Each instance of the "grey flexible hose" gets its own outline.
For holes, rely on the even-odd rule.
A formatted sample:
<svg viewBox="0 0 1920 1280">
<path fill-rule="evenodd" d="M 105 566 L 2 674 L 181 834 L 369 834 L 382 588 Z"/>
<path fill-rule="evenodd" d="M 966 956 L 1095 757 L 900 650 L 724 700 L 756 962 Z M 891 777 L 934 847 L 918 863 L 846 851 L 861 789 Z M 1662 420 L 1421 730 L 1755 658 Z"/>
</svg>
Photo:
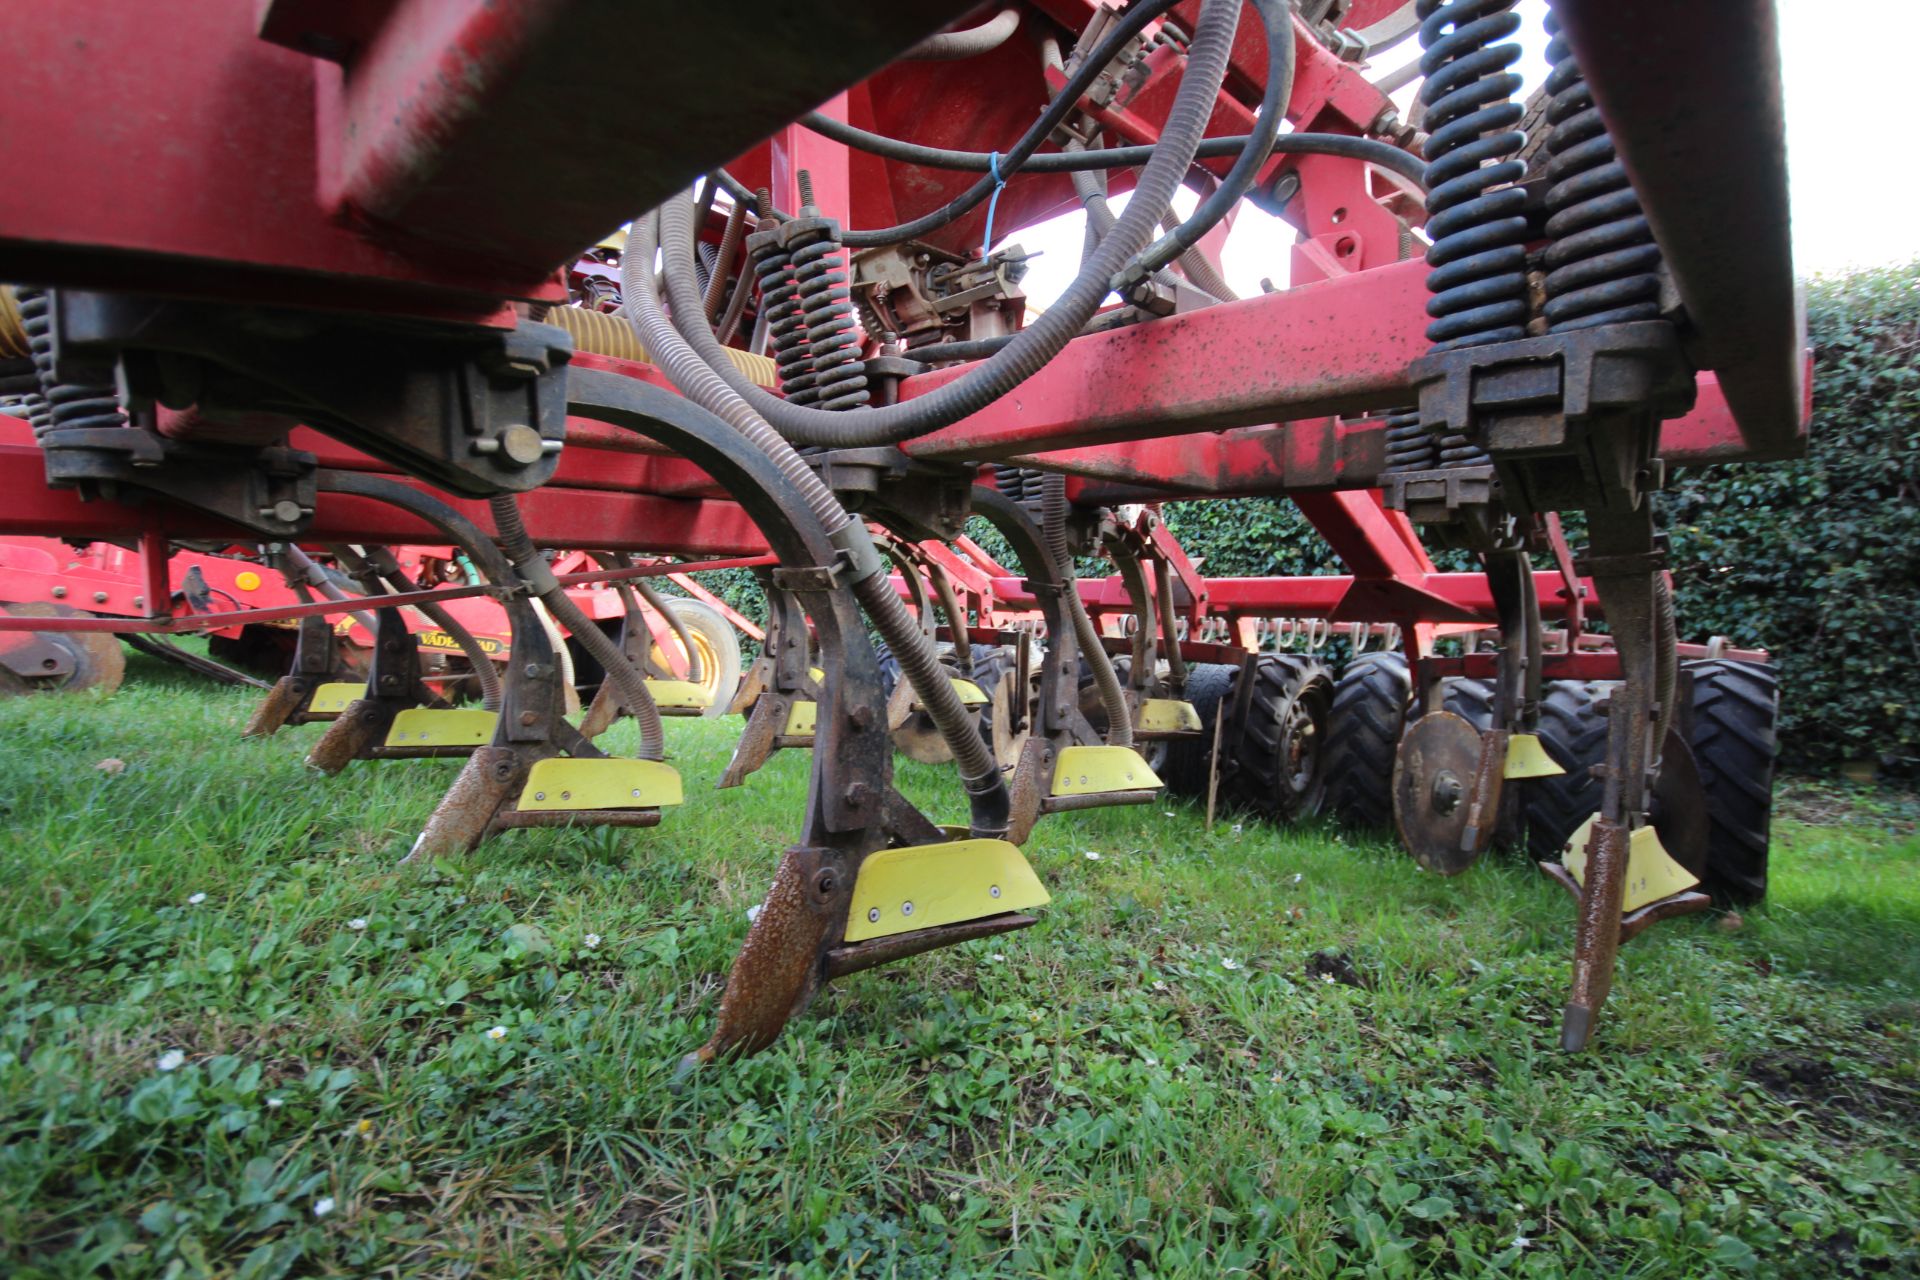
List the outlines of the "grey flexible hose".
<svg viewBox="0 0 1920 1280">
<path fill-rule="evenodd" d="M 1112 746 L 1133 747 L 1133 727 L 1122 686 L 1077 588 L 1077 577 L 1067 543 L 1065 524 L 1067 509 L 1064 474 L 1050 471 L 1042 479 L 1041 524 L 1047 548 L 1066 587 L 1064 597 L 1078 644 L 1091 669 L 1108 720 L 1107 743 Z"/>
<path fill-rule="evenodd" d="M 1238 295 L 1225 281 L 1202 250 L 1196 245 L 1183 252 L 1178 259 L 1178 263 L 1190 283 L 1202 291 L 1224 302 L 1238 300 Z M 1163 230 L 1171 231 L 1176 227 L 1171 212 L 1162 219 Z"/>
<path fill-rule="evenodd" d="M 623 292 L 627 315 L 655 360 L 680 392 L 737 429 L 776 466 L 831 537 L 856 524 L 831 491 L 776 430 L 694 351 L 664 313 L 650 272 L 636 264 L 651 264 L 657 246 L 658 218 L 651 213 L 634 223 L 632 234 L 639 250 L 623 261 Z M 1004 835 L 1011 803 L 995 759 L 938 664 L 936 655 L 883 573 L 875 573 L 854 584 L 855 595 L 900 662 L 901 668 L 952 752 L 972 804 L 974 832 L 979 835 Z M 702 320 L 695 328 L 712 336 Z"/>
<path fill-rule="evenodd" d="M 640 728 L 639 758 L 656 761 L 665 759 L 664 728 L 656 705 L 647 690 L 643 675 L 627 658 L 618 645 L 566 595 L 526 531 L 513 494 L 500 494 L 488 500 L 503 550 L 556 621 L 582 643 L 583 647 L 600 663 Z M 637 255 L 623 255 L 624 261 L 633 261 Z"/>
<path fill-rule="evenodd" d="M 1191 164 L 1224 75 L 1240 8 L 1240 0 L 1204 0 L 1185 68 L 1158 146 L 1142 172 L 1130 202 L 1090 261 L 1059 299 L 1009 344 L 975 369 L 924 396 L 896 405 L 842 412 L 794 405 L 754 384 L 736 370 L 704 320 L 694 268 L 692 209 L 683 198 L 672 199 L 660 210 L 666 282 L 682 330 L 703 363 L 785 438 L 801 444 L 843 448 L 897 443 L 944 427 L 985 407 L 1027 380 L 1065 347 L 1108 295 L 1112 276 L 1146 246 Z"/>
<path fill-rule="evenodd" d="M 940 33 L 929 37 L 911 48 L 902 58 L 910 60 L 961 60 L 990 52 L 1005 43 L 1019 27 L 1021 15 L 1017 7 L 1008 6 L 984 23 L 965 30 Z"/>
</svg>

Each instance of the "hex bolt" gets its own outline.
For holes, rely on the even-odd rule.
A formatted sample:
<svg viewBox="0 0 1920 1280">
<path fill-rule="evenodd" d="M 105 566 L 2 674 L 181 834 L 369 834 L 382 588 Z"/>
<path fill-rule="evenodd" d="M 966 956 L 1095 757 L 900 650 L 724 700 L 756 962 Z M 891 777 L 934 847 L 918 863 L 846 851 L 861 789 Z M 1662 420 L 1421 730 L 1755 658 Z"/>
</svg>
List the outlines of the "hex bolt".
<svg viewBox="0 0 1920 1280">
<path fill-rule="evenodd" d="M 109 598 L 108 593 L 104 591 L 95 591 L 92 596 L 94 603 L 106 603 Z"/>
<path fill-rule="evenodd" d="M 54 586 L 51 593 L 55 599 L 65 598 L 69 590 L 64 586 Z"/>
</svg>

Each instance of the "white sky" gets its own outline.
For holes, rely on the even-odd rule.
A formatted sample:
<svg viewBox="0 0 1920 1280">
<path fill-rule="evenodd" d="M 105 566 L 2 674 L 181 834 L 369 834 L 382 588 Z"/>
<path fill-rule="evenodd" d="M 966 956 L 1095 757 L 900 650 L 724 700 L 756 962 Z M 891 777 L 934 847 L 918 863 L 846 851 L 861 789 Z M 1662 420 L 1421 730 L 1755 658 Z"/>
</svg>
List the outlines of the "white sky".
<svg viewBox="0 0 1920 1280">
<path fill-rule="evenodd" d="M 1802 276 L 1843 271 L 1849 267 L 1904 262 L 1920 256 L 1920 174 L 1910 162 L 1915 49 L 1920 47 L 1920 0 L 1776 0 L 1781 32 L 1796 272 Z M 1224 252 L 1224 275 L 1241 297 L 1257 293 L 1263 275 L 1284 286 L 1294 231 L 1276 219 L 1243 206 Z M 1078 269 L 1083 215 L 1075 214 L 1022 230 L 1003 240 L 1041 251 L 1024 285 L 1034 305 L 1043 307 L 1057 297 Z M 1523 100 L 1545 76 L 1545 0 L 1520 0 Z M 1411 40 L 1385 54 L 1375 70 L 1382 74 L 1418 57 L 1417 43 Z M 1184 191 L 1175 206 L 1184 214 L 1192 209 L 1193 197 Z"/>
</svg>

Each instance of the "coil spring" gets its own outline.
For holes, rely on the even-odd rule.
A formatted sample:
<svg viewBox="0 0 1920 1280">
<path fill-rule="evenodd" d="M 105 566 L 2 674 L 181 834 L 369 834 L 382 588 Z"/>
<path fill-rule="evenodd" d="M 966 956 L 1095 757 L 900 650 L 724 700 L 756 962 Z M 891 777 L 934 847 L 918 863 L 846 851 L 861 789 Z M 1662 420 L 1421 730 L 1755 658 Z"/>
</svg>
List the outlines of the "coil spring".
<svg viewBox="0 0 1920 1280">
<path fill-rule="evenodd" d="M 1546 121 L 1549 126 L 1546 206 L 1549 211 L 1545 315 L 1550 333 L 1659 317 L 1659 250 L 1641 206 L 1556 16 L 1550 12 L 1545 25 L 1549 34 Z"/>
<path fill-rule="evenodd" d="M 1001 463 L 994 466 L 993 471 L 997 489 L 1011 501 L 1028 507 L 1037 511 L 1041 499 L 1045 473 L 1039 470 Z"/>
<path fill-rule="evenodd" d="M 845 255 L 836 236 L 822 233 L 819 238 L 790 250 L 798 291 L 796 306 L 804 332 L 803 350 L 809 363 L 806 385 L 799 397 L 789 393 L 789 400 L 831 410 L 851 409 L 867 404 L 870 393 L 855 328 Z"/>
<path fill-rule="evenodd" d="M 1512 128 L 1523 118 L 1523 108 L 1512 100 L 1523 79 L 1507 70 L 1521 55 L 1518 43 L 1495 43 L 1516 32 L 1521 22 L 1511 9 L 1516 0 L 1418 0 L 1425 114 L 1430 249 L 1428 340 L 1435 352 L 1524 338 L 1528 312 L 1524 246 L 1528 231 L 1523 190 L 1515 185 L 1524 175 L 1524 164 L 1515 157 L 1526 139 Z"/>
<path fill-rule="evenodd" d="M 1433 435 L 1423 426 L 1418 410 L 1390 414 L 1385 420 L 1386 462 L 1386 473 L 1414 472 L 1434 469 L 1437 462 L 1438 452 Z"/>
<path fill-rule="evenodd" d="M 802 321 L 795 303 L 798 291 L 790 254 L 771 238 L 753 250 L 753 266 L 761 297 L 761 309 L 768 322 L 768 353 L 775 361 L 783 392 L 791 397 L 794 390 L 793 381 L 806 373 L 804 353 L 800 349 Z"/>
<path fill-rule="evenodd" d="M 52 377 L 50 325 L 48 300 L 42 291 L 24 287 L 18 290 L 16 297 L 22 328 L 25 332 L 38 386 L 28 401 L 28 420 L 36 438 L 42 436 L 52 425 L 51 410 L 44 393 Z"/>
<path fill-rule="evenodd" d="M 20 295 L 20 308 L 36 372 L 41 385 L 41 404 L 28 415 L 37 438 L 56 430 L 125 427 L 128 421 L 113 387 L 58 382 L 54 372 L 49 298 L 40 290 L 23 290 Z"/>
</svg>

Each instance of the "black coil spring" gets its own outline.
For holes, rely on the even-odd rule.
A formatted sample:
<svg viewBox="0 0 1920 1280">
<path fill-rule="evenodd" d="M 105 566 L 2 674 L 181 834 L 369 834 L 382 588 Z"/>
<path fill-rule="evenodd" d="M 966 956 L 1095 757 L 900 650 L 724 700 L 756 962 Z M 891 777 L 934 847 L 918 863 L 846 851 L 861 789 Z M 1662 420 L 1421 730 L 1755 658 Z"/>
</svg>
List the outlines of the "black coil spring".
<svg viewBox="0 0 1920 1280">
<path fill-rule="evenodd" d="M 798 289 L 790 254 L 776 242 L 770 241 L 753 249 L 753 267 L 760 292 L 761 310 L 768 323 L 768 350 L 778 369 L 782 390 L 791 398 L 795 389 L 793 381 L 800 378 L 811 368 L 803 349 L 803 321 L 795 304 Z"/>
<path fill-rule="evenodd" d="M 41 290 L 23 289 L 18 294 L 19 310 L 42 393 L 37 403 L 29 409 L 29 420 L 37 438 L 55 430 L 125 427 L 128 421 L 113 387 L 58 382 L 54 370 L 49 297 Z"/>
<path fill-rule="evenodd" d="M 1549 211 L 1545 315 L 1551 333 L 1659 317 L 1659 251 L 1647 220 L 1557 18 L 1550 12 L 1545 25 L 1549 34 L 1546 121 L 1549 127 L 1546 206 Z"/>
<path fill-rule="evenodd" d="M 1390 414 L 1385 420 L 1386 463 L 1384 468 L 1387 473 L 1413 472 L 1433 469 L 1437 465 L 1438 451 L 1434 437 L 1422 424 L 1418 410 Z"/>
<path fill-rule="evenodd" d="M 1523 79 L 1507 70 L 1521 55 L 1518 43 L 1498 43 L 1518 30 L 1520 19 L 1510 11 L 1516 0 L 1417 0 L 1422 56 L 1426 169 L 1430 274 L 1427 337 L 1435 352 L 1524 338 L 1528 312 L 1524 249 L 1528 230 L 1523 189 L 1515 185 L 1524 175 L 1524 164 L 1515 158 L 1526 139 L 1513 128 L 1525 115 L 1513 98 Z"/>
<path fill-rule="evenodd" d="M 830 410 L 852 409 L 868 403 L 870 393 L 855 328 L 845 255 L 837 237 L 823 234 L 821 238 L 790 249 L 798 293 L 796 305 L 804 332 L 803 350 L 809 363 L 805 387 L 798 395 L 788 392 L 789 400 Z"/>
<path fill-rule="evenodd" d="M 1002 494 L 1012 501 L 1037 511 L 1041 501 L 1045 473 L 1040 470 L 1002 463 L 994 465 L 993 470 L 996 487 Z"/>
</svg>

